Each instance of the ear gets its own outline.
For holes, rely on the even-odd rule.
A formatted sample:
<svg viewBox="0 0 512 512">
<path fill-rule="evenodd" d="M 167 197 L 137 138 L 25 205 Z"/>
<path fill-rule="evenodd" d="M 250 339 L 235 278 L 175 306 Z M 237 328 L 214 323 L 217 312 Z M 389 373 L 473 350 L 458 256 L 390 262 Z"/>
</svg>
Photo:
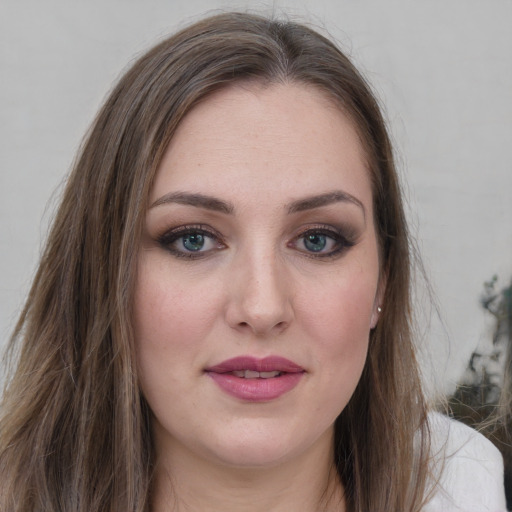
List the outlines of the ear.
<svg viewBox="0 0 512 512">
<path fill-rule="evenodd" d="M 376 326 L 378 322 L 378 320 L 382 311 L 382 307 L 380 306 L 374 306 L 374 310 L 373 310 L 371 318 L 370 329 L 374 329 Z"/>
<path fill-rule="evenodd" d="M 381 275 L 378 286 L 377 291 L 374 302 L 373 308 L 370 325 L 370 329 L 374 329 L 376 326 L 383 308 L 383 299 L 385 295 L 385 291 L 387 283 L 387 276 Z"/>
</svg>

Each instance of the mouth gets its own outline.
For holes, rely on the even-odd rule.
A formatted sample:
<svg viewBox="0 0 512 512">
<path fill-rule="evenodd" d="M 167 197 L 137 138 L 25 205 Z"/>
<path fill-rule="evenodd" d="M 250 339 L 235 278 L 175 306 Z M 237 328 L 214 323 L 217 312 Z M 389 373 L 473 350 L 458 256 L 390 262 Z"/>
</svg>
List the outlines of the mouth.
<svg viewBox="0 0 512 512">
<path fill-rule="evenodd" d="M 234 371 L 230 373 L 235 376 L 240 378 L 251 379 L 259 379 L 257 378 L 265 379 L 277 377 L 281 376 L 284 372 L 276 371 L 264 372 L 260 372 L 249 370 L 241 370 L 237 371 Z"/>
<path fill-rule="evenodd" d="M 280 356 L 268 356 L 264 358 L 257 358 L 250 356 L 240 356 L 222 362 L 206 369 L 207 372 L 222 373 L 232 373 L 239 377 L 246 378 L 270 378 L 286 373 L 303 373 L 305 370 L 301 366 L 290 360 Z"/>
<path fill-rule="evenodd" d="M 243 356 L 224 361 L 217 365 L 207 368 L 205 372 L 219 387 L 225 393 L 242 401 L 255 402 L 266 402 L 274 400 L 287 393 L 297 386 L 303 376 L 306 372 L 304 368 L 290 360 L 277 356 L 271 356 L 261 359 L 248 356 Z"/>
</svg>

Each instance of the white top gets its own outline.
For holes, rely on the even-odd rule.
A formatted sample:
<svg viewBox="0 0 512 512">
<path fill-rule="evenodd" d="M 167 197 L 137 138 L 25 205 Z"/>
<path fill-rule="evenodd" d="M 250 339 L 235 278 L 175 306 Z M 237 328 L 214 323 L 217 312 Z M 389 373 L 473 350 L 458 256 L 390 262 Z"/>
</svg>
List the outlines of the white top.
<svg viewBox="0 0 512 512">
<path fill-rule="evenodd" d="M 431 501 L 423 508 L 423 512 L 506 512 L 506 505 L 504 487 L 503 462 L 500 452 L 489 440 L 471 428 L 463 424 L 438 413 L 434 413 L 429 418 L 431 426 L 432 438 L 432 449 L 437 470 L 445 463 L 438 487 Z"/>
</svg>

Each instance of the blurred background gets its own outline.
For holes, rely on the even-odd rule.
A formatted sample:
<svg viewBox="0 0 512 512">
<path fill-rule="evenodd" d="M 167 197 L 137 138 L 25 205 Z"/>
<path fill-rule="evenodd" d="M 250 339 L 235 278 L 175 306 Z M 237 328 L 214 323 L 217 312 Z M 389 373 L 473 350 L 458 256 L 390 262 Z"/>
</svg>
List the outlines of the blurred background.
<svg viewBox="0 0 512 512">
<path fill-rule="evenodd" d="M 491 362 L 502 361 L 491 341 L 496 331 L 496 318 L 480 301 L 490 290 L 483 285 L 497 275 L 493 288 L 499 295 L 512 279 L 512 29 L 512 0 L 431 0 L 422 3 L 405 0 L 304 0 L 267 2 L 204 0 L 92 0 L 71 2 L 63 0 L 2 0 L 0 7 L 0 315 L 0 350 L 5 346 L 27 292 L 43 242 L 59 196 L 60 188 L 83 136 L 105 95 L 130 61 L 160 39 L 208 13 L 234 9 L 281 15 L 307 22 L 337 40 L 373 86 L 383 106 L 395 144 L 398 166 L 403 177 L 410 223 L 428 279 L 418 278 L 416 304 L 419 317 L 418 344 L 424 376 L 432 393 L 454 391 L 457 382 L 467 377 L 467 367 L 474 351 Z M 432 306 L 430 287 L 435 299 Z"/>
</svg>

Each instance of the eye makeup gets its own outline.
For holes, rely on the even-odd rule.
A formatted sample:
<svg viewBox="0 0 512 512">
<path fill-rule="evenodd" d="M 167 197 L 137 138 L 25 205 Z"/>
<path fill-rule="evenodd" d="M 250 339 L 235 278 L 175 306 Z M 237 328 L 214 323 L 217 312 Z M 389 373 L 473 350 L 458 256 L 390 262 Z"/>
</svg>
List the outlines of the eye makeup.
<svg viewBox="0 0 512 512">
<path fill-rule="evenodd" d="M 325 260 L 332 259 L 342 256 L 345 252 L 356 244 L 357 236 L 354 229 L 341 228 L 328 224 L 316 224 L 306 226 L 286 245 L 295 249 L 304 254 L 308 257 Z"/>
<path fill-rule="evenodd" d="M 286 247 L 292 249 L 309 258 L 321 260 L 328 260 L 340 257 L 357 243 L 357 230 L 353 228 L 339 227 L 328 224 L 315 223 L 305 225 L 286 243 Z M 225 239 L 220 232 L 206 224 L 185 224 L 166 230 L 156 238 L 158 245 L 175 257 L 192 260 L 206 258 L 228 247 Z"/>
<path fill-rule="evenodd" d="M 164 249 L 171 253 L 174 257 L 189 259 L 197 259 L 206 257 L 212 253 L 227 248 L 219 232 L 207 225 L 201 224 L 182 225 L 168 230 L 161 235 L 157 237 L 158 244 Z"/>
</svg>

